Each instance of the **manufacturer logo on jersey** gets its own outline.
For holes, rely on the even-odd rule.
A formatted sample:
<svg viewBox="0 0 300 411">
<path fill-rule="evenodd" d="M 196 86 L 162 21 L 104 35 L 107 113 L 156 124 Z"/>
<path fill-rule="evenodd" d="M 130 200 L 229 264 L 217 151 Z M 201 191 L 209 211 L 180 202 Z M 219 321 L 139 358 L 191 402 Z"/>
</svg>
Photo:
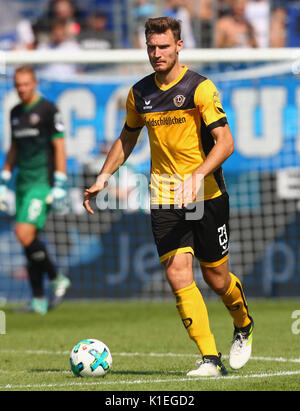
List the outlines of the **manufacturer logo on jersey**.
<svg viewBox="0 0 300 411">
<path fill-rule="evenodd" d="M 185 96 L 181 95 L 178 95 L 173 98 L 174 105 L 177 107 L 182 107 L 185 101 Z"/>
<path fill-rule="evenodd" d="M 150 106 L 151 100 L 148 100 L 144 99 L 145 106 L 143 108 L 144 110 L 151 109 L 152 109 L 152 108 L 151 104 Z"/>
<path fill-rule="evenodd" d="M 34 125 L 38 124 L 40 120 L 40 116 L 36 113 L 32 113 L 29 118 L 29 123 L 34 126 Z"/>
</svg>

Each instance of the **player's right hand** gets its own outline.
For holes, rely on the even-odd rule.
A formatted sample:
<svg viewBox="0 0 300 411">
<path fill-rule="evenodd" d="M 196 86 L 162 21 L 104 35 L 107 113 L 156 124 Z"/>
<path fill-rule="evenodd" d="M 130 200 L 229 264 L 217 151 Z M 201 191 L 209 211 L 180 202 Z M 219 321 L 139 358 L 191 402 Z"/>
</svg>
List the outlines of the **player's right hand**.
<svg viewBox="0 0 300 411">
<path fill-rule="evenodd" d="M 2 184 L 1 186 L 0 184 L 0 211 L 4 213 L 6 213 L 8 208 L 7 201 L 7 186 Z"/>
<path fill-rule="evenodd" d="M 0 211 L 4 213 L 6 213 L 8 209 L 7 199 L 8 193 L 8 189 L 7 187 L 11 178 L 11 172 L 6 170 L 2 170 L 0 173 Z"/>
<path fill-rule="evenodd" d="M 67 212 L 68 208 L 67 191 L 67 175 L 59 171 L 54 171 L 54 184 L 50 191 L 50 192 L 46 199 L 46 203 L 51 206 L 51 209 L 56 213 L 62 213 Z"/>
<path fill-rule="evenodd" d="M 107 186 L 108 182 L 106 181 L 104 182 L 98 182 L 94 183 L 91 187 L 85 190 L 84 194 L 84 198 L 83 205 L 86 210 L 91 214 L 93 215 L 95 214 L 93 209 L 91 208 L 90 204 L 90 200 L 95 197 L 96 197 L 99 192 L 100 192 Z"/>
</svg>

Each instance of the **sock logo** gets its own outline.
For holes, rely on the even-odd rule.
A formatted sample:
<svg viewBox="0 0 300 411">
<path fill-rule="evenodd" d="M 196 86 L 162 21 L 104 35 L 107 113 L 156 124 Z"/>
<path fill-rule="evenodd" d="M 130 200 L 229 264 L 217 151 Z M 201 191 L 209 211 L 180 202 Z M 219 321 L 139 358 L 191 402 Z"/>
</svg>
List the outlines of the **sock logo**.
<svg viewBox="0 0 300 411">
<path fill-rule="evenodd" d="M 42 250 L 38 250 L 34 252 L 33 252 L 30 257 L 31 257 L 31 260 L 36 262 L 40 262 L 44 260 L 46 255 L 44 251 Z"/>
<path fill-rule="evenodd" d="M 184 326 L 186 329 L 190 327 L 192 323 L 193 322 L 191 318 L 185 318 L 187 319 L 182 319 L 182 323 L 183 321 Z"/>
</svg>

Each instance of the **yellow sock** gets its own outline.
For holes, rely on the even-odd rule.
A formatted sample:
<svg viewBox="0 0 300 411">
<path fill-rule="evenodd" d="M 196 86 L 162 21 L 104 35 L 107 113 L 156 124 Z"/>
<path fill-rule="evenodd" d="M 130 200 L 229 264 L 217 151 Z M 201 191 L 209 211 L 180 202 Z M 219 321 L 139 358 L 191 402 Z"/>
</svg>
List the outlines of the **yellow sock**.
<svg viewBox="0 0 300 411">
<path fill-rule="evenodd" d="M 195 282 L 194 282 L 189 286 L 174 292 L 176 299 L 176 306 L 183 323 L 190 337 L 197 345 L 202 355 L 202 356 L 209 355 L 218 355 L 214 337 L 210 329 L 207 310 L 202 296 Z"/>
<path fill-rule="evenodd" d="M 244 294 L 241 282 L 234 274 L 230 273 L 231 279 L 231 283 L 225 295 L 221 296 L 223 302 L 229 311 L 231 316 L 234 320 L 234 325 L 239 328 L 245 327 L 250 324 L 251 320 L 249 316 L 247 303 Z"/>
</svg>

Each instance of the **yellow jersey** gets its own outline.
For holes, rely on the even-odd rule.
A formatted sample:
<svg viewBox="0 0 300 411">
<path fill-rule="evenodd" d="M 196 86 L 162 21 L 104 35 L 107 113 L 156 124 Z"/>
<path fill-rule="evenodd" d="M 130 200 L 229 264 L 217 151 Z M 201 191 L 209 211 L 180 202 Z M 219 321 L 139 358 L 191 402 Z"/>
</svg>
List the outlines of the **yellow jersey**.
<svg viewBox="0 0 300 411">
<path fill-rule="evenodd" d="M 127 98 L 126 107 L 127 113 L 125 127 L 128 131 L 147 127 L 150 144 L 151 156 L 151 180 L 150 187 L 152 191 L 151 198 L 152 204 L 174 204 L 174 194 L 169 188 L 192 173 L 205 159 L 215 143 L 210 131 L 217 127 L 223 126 L 228 122 L 221 104 L 217 89 L 211 80 L 190 70 L 185 65 L 176 80 L 166 86 L 161 85 L 158 81 L 154 72 L 134 85 L 130 90 Z M 204 181 L 203 200 L 211 199 L 219 196 L 226 191 L 222 169 L 221 167 L 213 173 L 205 177 Z"/>
</svg>

